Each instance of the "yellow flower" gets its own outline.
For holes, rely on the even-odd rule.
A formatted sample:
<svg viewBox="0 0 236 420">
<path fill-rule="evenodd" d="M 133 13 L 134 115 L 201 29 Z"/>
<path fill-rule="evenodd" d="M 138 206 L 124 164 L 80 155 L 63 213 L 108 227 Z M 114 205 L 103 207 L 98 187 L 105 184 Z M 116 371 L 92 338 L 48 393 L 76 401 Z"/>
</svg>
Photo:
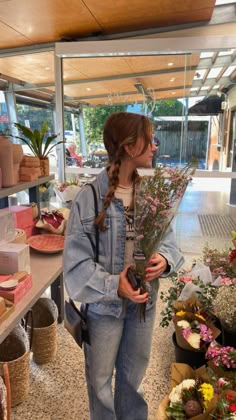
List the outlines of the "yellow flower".
<svg viewBox="0 0 236 420">
<path fill-rule="evenodd" d="M 186 312 L 181 310 L 177 312 L 176 315 L 179 316 L 183 316 L 187 313 Z"/>
<path fill-rule="evenodd" d="M 202 315 L 198 314 L 195 314 L 195 317 L 200 319 L 204 321 L 205 321 L 205 319 Z"/>
<path fill-rule="evenodd" d="M 204 403 L 205 408 L 207 408 L 214 395 L 214 391 L 212 385 L 208 383 L 204 383 L 200 385 L 199 390 L 202 394 L 203 395 Z"/>
</svg>

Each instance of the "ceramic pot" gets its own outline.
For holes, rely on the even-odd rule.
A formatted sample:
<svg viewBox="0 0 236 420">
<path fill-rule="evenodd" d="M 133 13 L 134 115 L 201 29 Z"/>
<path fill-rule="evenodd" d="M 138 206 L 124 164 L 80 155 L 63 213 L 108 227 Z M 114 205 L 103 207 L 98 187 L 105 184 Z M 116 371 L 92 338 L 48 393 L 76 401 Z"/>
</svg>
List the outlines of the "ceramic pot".
<svg viewBox="0 0 236 420">
<path fill-rule="evenodd" d="M 174 332 L 172 336 L 172 341 L 174 345 L 176 362 L 179 363 L 184 363 L 189 365 L 194 369 L 198 368 L 206 363 L 205 356 L 205 352 L 187 350 L 180 347 L 177 343 L 176 339 L 176 335 Z"/>
<path fill-rule="evenodd" d="M 13 158 L 13 151 L 12 144 L 7 137 L 3 136 L 0 136 L 0 166 L 2 173 L 2 187 L 10 187 L 15 185 L 16 183 L 14 175 Z"/>
<path fill-rule="evenodd" d="M 19 172 L 20 164 L 23 158 L 23 154 L 24 155 L 22 146 L 19 144 L 12 144 L 13 152 L 13 166 L 15 181 L 15 183 L 18 183 L 19 179 Z"/>
<path fill-rule="evenodd" d="M 40 159 L 40 166 L 41 172 L 41 176 L 48 176 L 49 174 L 49 159 L 47 158 L 43 158 L 45 159 Z"/>
</svg>

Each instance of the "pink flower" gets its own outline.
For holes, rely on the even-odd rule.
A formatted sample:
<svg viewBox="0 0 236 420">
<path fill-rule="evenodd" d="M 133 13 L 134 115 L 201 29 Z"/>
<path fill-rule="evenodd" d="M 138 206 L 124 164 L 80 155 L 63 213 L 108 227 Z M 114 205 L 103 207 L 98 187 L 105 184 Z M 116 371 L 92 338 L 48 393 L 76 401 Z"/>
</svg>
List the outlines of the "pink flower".
<svg viewBox="0 0 236 420">
<path fill-rule="evenodd" d="M 181 282 L 187 283 L 192 282 L 193 278 L 192 276 L 182 275 L 183 276 L 179 276 L 178 281 Z"/>
</svg>

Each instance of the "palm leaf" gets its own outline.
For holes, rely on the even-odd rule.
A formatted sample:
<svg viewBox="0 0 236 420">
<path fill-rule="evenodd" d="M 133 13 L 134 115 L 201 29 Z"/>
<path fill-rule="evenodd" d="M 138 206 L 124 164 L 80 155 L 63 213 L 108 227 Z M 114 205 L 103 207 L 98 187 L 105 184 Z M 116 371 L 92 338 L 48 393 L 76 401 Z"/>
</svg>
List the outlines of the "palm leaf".
<svg viewBox="0 0 236 420">
<path fill-rule="evenodd" d="M 47 151 L 52 142 L 57 136 L 58 135 L 51 135 L 53 136 L 49 136 L 46 141 L 44 147 L 43 155 L 46 156 L 47 156 L 49 152 Z M 54 145 L 53 143 L 53 147 L 54 147 L 59 143 L 55 143 Z"/>
<path fill-rule="evenodd" d="M 31 141 L 34 136 L 34 134 L 32 130 L 25 126 L 19 123 L 14 123 L 14 124 L 23 135 Z"/>
<path fill-rule="evenodd" d="M 34 147 L 34 144 L 30 142 L 30 141 L 18 136 L 14 136 L 14 137 L 19 139 L 29 147 L 33 154 L 34 155 L 36 156 L 36 151 Z"/>
<path fill-rule="evenodd" d="M 56 146 L 60 144 L 65 143 L 64 139 L 63 141 L 60 141 L 55 144 L 54 144 L 48 149 L 47 153 L 42 156 L 47 157 L 50 153 L 52 149 Z"/>
<path fill-rule="evenodd" d="M 37 149 L 37 155 L 40 157 L 42 154 L 42 148 L 43 138 L 41 136 L 41 132 L 39 130 L 35 129 L 33 133 L 34 135 L 34 139 Z"/>
</svg>

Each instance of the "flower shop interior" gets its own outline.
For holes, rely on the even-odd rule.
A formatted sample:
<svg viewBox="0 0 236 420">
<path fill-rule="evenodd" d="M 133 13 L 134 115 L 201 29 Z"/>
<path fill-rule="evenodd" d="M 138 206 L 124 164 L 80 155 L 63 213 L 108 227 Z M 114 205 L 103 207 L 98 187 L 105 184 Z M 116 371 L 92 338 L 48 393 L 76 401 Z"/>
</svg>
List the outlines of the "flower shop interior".
<svg viewBox="0 0 236 420">
<path fill-rule="evenodd" d="M 182 168 L 194 158 L 195 168 L 172 222 L 178 246 L 186 261 L 178 273 L 160 281 L 157 310 L 150 361 L 142 386 L 149 409 L 148 420 L 181 419 L 236 419 L 236 278 L 236 76 L 236 2 L 231 0 L 167 1 L 156 0 L 128 2 L 119 0 L 115 7 L 105 1 L 79 0 L 30 0 L 0 0 L 0 294 L 0 418 L 7 420 L 89 420 L 83 353 L 64 326 L 64 301 L 68 298 L 64 289 L 62 262 L 64 235 L 72 201 L 83 184 L 91 182 L 107 164 L 107 155 L 102 143 L 101 131 L 96 130 L 96 123 L 115 110 L 143 113 L 151 118 L 159 146 L 151 169 L 140 170 L 140 175 L 153 175 L 155 169 Z"/>
</svg>

